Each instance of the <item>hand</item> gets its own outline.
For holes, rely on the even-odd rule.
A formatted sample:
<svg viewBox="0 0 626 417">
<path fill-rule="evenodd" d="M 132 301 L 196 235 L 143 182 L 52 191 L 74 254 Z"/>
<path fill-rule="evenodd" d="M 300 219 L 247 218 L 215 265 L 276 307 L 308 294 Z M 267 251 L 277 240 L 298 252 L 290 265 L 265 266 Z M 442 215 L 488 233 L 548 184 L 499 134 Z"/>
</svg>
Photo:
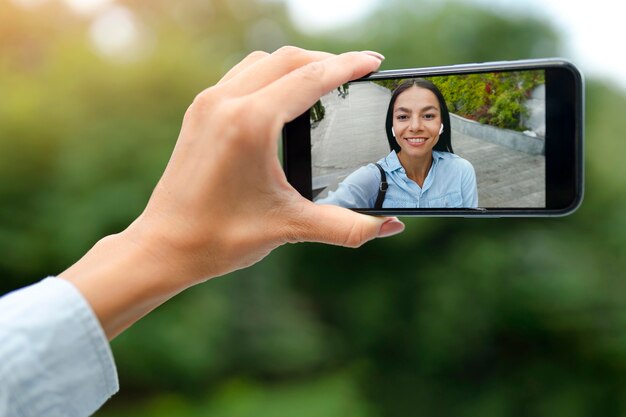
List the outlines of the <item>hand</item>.
<svg viewBox="0 0 626 417">
<path fill-rule="evenodd" d="M 232 69 L 214 86 L 200 93 L 186 112 L 180 134 L 170 160 L 144 212 L 123 232 L 99 242 L 101 257 L 114 257 L 122 248 L 137 255 L 126 264 L 142 276 L 150 269 L 154 276 L 145 279 L 153 283 L 146 296 L 138 289 L 128 302 L 132 305 L 147 304 L 137 312 L 143 314 L 179 291 L 210 278 L 251 265 L 266 256 L 271 250 L 287 242 L 311 241 L 356 247 L 373 238 L 399 233 L 405 227 L 397 219 L 368 216 L 338 207 L 317 205 L 304 198 L 288 184 L 279 161 L 277 141 L 284 124 L 303 113 L 323 95 L 346 82 L 376 70 L 382 61 L 372 53 L 354 52 L 337 55 L 285 47 L 271 54 L 260 52 L 252 53 Z M 96 256 L 92 261 L 80 261 L 61 276 L 74 280 L 81 291 L 95 293 L 93 286 L 81 284 L 90 273 L 89 266 L 97 268 Z M 121 306 L 103 307 L 105 316 L 116 315 L 110 312 Z M 128 316 L 121 324 L 122 328 L 134 320 Z M 108 305 L 102 295 L 93 295 Z M 144 262 L 142 272 L 136 265 Z M 113 333 L 121 330 L 118 322 Z M 95 285 L 103 292 L 103 285 Z"/>
</svg>

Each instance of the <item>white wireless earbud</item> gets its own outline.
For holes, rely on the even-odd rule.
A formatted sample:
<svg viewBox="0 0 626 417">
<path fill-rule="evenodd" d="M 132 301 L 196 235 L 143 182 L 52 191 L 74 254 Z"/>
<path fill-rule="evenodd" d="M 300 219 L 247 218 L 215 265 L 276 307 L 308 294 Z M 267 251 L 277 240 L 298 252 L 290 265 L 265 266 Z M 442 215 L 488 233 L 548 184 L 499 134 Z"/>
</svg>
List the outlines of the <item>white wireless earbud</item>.
<svg viewBox="0 0 626 417">
<path fill-rule="evenodd" d="M 439 132 L 440 136 L 442 134 L 444 130 L 444 126 L 442 122 Z"/>
<path fill-rule="evenodd" d="M 391 131 L 393 136 L 395 137 L 396 135 L 395 136 L 395 132 L 392 126 Z"/>
</svg>

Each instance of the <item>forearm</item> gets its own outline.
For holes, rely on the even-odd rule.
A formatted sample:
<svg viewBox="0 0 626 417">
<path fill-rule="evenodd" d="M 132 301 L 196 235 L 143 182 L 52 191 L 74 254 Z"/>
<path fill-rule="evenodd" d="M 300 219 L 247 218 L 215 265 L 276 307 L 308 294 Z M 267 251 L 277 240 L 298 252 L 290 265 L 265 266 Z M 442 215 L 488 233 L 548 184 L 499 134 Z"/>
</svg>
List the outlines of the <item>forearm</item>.
<svg viewBox="0 0 626 417">
<path fill-rule="evenodd" d="M 115 337 L 142 317 L 184 289 L 177 287 L 178 280 L 173 275 L 177 265 L 174 259 L 160 258 L 129 237 L 128 231 L 105 237 L 96 243 L 93 248 L 78 261 L 58 276 L 73 283 L 92 306 L 109 340 Z M 184 272 L 178 269 L 178 275 Z"/>
</svg>

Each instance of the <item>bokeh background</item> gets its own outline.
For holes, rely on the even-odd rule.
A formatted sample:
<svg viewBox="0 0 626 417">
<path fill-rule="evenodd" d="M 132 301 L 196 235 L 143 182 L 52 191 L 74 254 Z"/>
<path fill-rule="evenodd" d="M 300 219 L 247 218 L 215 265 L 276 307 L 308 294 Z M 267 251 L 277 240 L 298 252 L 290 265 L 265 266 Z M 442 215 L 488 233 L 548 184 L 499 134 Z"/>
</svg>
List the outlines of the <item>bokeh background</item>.
<svg viewBox="0 0 626 417">
<path fill-rule="evenodd" d="M 96 416 L 207 416 L 218 417 L 263 416 L 549 416 L 626 416 L 626 215 L 626 91 L 624 86 L 592 73 L 586 84 L 586 196 L 581 208 L 566 219 L 406 219 L 407 231 L 397 237 L 371 242 L 356 251 L 308 243 L 281 247 L 259 264 L 187 291 L 151 314 L 113 342 L 122 389 Z M 282 1 L 226 0 L 112 0 L 106 1 L 2 0 L 0 10 L 0 294 L 62 271 L 104 235 L 122 230 L 142 210 L 174 145 L 184 112 L 197 92 L 215 82 L 226 70 L 253 49 L 272 50 L 285 43 L 332 51 L 374 49 L 387 55 L 382 69 L 566 55 L 569 34 L 545 16 L 517 8 L 508 13 L 475 3 L 392 0 L 378 2 L 354 19 L 325 30 L 298 27 Z M 325 5 L 330 20 L 336 9 Z"/>
</svg>

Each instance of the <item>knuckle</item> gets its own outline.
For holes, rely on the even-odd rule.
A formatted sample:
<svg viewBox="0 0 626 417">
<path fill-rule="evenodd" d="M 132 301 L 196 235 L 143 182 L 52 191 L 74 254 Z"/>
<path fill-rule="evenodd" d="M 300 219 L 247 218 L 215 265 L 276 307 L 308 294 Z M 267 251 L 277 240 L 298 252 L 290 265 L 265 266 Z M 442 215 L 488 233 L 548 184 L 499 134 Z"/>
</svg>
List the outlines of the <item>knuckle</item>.
<svg viewBox="0 0 626 417">
<path fill-rule="evenodd" d="M 215 137 L 220 139 L 218 142 L 224 145 L 231 143 L 233 140 L 238 141 L 243 145 L 244 141 L 240 138 L 247 136 L 241 134 L 246 125 L 237 123 L 237 114 L 240 110 L 236 100 L 225 100 L 218 106 L 212 110 L 210 117 L 212 122 L 213 122 Z"/>
<path fill-rule="evenodd" d="M 239 124 L 235 123 L 235 119 L 237 115 L 241 110 L 241 105 L 239 100 L 233 99 L 225 100 L 218 106 L 212 111 L 212 116 L 222 124 L 225 125 L 233 125 L 238 126 Z"/>
<path fill-rule="evenodd" d="M 354 222 L 351 227 L 348 234 L 343 242 L 343 246 L 353 248 L 357 248 L 361 246 L 368 240 L 367 237 L 366 228 L 361 224 L 357 222 Z"/>
<path fill-rule="evenodd" d="M 325 70 L 324 66 L 321 62 L 315 61 L 299 68 L 294 73 L 302 88 L 316 96 L 319 97 L 323 96 L 328 91 L 325 91 L 323 79 Z"/>
<path fill-rule="evenodd" d="M 281 242 L 286 243 L 299 243 L 304 241 L 302 232 L 300 227 L 288 227 L 281 230 L 280 235 Z"/>
<path fill-rule="evenodd" d="M 189 111 L 193 113 L 199 113 L 204 115 L 212 113 L 216 108 L 220 107 L 223 102 L 228 101 L 229 96 L 227 91 L 220 85 L 216 85 L 202 91 L 196 95 L 190 107 Z"/>
<path fill-rule="evenodd" d="M 184 114 L 183 119 L 183 123 L 185 123 L 189 121 L 189 120 L 192 116 L 194 110 L 193 105 L 192 103 L 191 105 L 189 105 Z"/>
<path fill-rule="evenodd" d="M 196 109 L 201 112 L 211 108 L 214 106 L 218 99 L 215 88 L 213 87 L 204 90 L 196 95 L 192 103 L 191 108 Z"/>
<path fill-rule="evenodd" d="M 294 58 L 299 56 L 303 54 L 304 50 L 295 46 L 287 45 L 288 46 L 283 46 L 278 49 L 274 52 L 274 55 L 283 57 L 288 58 Z"/>
<path fill-rule="evenodd" d="M 234 98 L 223 101 L 218 107 L 213 110 L 212 115 L 213 120 L 217 121 L 219 126 L 222 126 L 222 137 L 229 139 L 236 139 L 243 145 L 259 142 L 259 136 L 266 135 L 266 128 L 269 124 L 268 121 L 269 115 L 266 106 L 261 106 L 253 100 L 242 98 Z M 254 114 L 256 117 L 248 117 L 249 114 Z"/>
<path fill-rule="evenodd" d="M 315 61 L 301 67 L 297 70 L 300 76 L 304 81 L 314 83 L 320 83 L 323 77 L 325 71 L 325 67 L 323 63 L 318 61 Z"/>
<path fill-rule="evenodd" d="M 249 59 L 261 59 L 266 57 L 270 55 L 270 54 L 264 51 L 258 50 L 257 50 L 248 54 L 246 58 Z"/>
</svg>

